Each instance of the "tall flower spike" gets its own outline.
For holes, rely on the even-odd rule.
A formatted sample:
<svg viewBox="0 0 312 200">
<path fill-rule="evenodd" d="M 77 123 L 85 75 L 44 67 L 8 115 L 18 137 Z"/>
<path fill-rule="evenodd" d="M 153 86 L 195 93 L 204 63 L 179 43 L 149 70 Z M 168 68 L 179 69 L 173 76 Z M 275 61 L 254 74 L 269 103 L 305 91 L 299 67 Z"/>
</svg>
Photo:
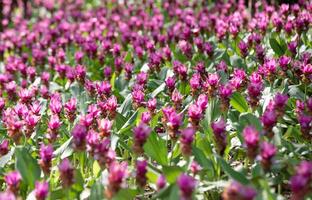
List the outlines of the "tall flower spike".
<svg viewBox="0 0 312 200">
<path fill-rule="evenodd" d="M 50 144 L 46 145 L 42 144 L 39 151 L 39 158 L 40 156 L 39 164 L 43 172 L 47 175 L 50 173 L 51 165 L 52 167 L 53 150 L 53 146 Z"/>
<path fill-rule="evenodd" d="M 63 187 L 67 188 L 71 186 L 74 182 L 74 169 L 69 160 L 67 159 L 69 158 L 64 158 L 66 159 L 62 160 L 58 167 L 59 169 L 60 174 L 60 178 L 62 182 Z"/>
<path fill-rule="evenodd" d="M 261 145 L 261 151 L 260 155 L 261 157 L 261 163 L 264 170 L 269 170 L 271 168 L 272 162 L 272 158 L 275 156 L 277 149 L 274 145 L 267 142 L 263 142 Z"/>
<path fill-rule="evenodd" d="M 147 161 L 145 160 L 141 160 L 143 161 L 138 160 L 136 163 L 136 182 L 138 186 L 142 188 L 146 185 L 147 179 L 146 175 L 147 171 Z"/>
<path fill-rule="evenodd" d="M 226 135 L 226 124 L 223 118 L 220 119 L 220 120 L 211 124 L 211 127 L 213 131 L 215 139 L 217 146 L 217 150 L 220 155 L 223 155 L 226 147 L 227 146 Z"/>
<path fill-rule="evenodd" d="M 181 131 L 181 138 L 180 136 L 181 148 L 182 154 L 185 156 L 190 156 L 192 152 L 192 143 L 194 139 L 194 136 L 196 131 L 195 129 L 190 127 L 191 128 L 187 128 Z"/>
<path fill-rule="evenodd" d="M 38 180 L 35 184 L 35 196 L 37 200 L 45 200 L 47 198 L 49 190 L 49 186 L 48 182 L 38 182 Z"/>
<path fill-rule="evenodd" d="M 8 187 L 9 192 L 10 191 L 16 195 L 17 195 L 17 194 L 19 190 L 20 183 L 22 179 L 22 178 L 19 172 L 17 171 L 13 171 L 9 173 L 4 177 L 4 179 Z"/>
<path fill-rule="evenodd" d="M 243 135 L 247 149 L 247 154 L 250 160 L 253 161 L 255 158 L 257 154 L 259 142 L 259 132 L 252 126 L 246 126 L 243 131 Z"/>
<path fill-rule="evenodd" d="M 147 125 L 144 123 L 140 123 L 138 126 L 133 129 L 134 140 L 134 144 L 133 148 L 135 153 L 140 154 L 142 154 L 144 152 L 143 147 L 144 143 L 146 142 L 147 138 L 151 132 L 151 128 Z"/>
</svg>

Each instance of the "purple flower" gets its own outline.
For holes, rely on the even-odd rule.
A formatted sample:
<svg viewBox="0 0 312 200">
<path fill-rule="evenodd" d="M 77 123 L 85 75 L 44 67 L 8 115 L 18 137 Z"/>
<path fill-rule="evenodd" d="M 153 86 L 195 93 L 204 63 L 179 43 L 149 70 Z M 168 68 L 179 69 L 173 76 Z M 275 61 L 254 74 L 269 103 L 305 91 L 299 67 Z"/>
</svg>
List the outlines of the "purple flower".
<svg viewBox="0 0 312 200">
<path fill-rule="evenodd" d="M 288 69 L 288 65 L 290 64 L 291 58 L 284 55 L 280 57 L 279 62 L 280 67 L 285 71 Z"/>
<path fill-rule="evenodd" d="M 76 124 L 72 130 L 71 135 L 72 133 L 73 139 L 73 147 L 77 150 L 84 150 L 86 146 L 86 142 L 87 130 L 86 126 L 85 126 L 81 124 Z"/>
<path fill-rule="evenodd" d="M 46 145 L 42 144 L 40 148 L 39 155 L 40 158 L 39 163 L 42 169 L 45 174 L 49 174 L 50 173 L 51 163 L 53 156 L 53 148 L 51 144 Z"/>
<path fill-rule="evenodd" d="M 248 157 L 252 160 L 256 157 L 258 148 L 259 140 L 259 132 L 252 126 L 246 126 L 243 131 L 243 135 L 245 142 L 245 143 L 247 147 L 247 153 Z"/>
<path fill-rule="evenodd" d="M 143 112 L 141 116 L 141 121 L 146 124 L 148 124 L 150 121 L 152 117 L 151 113 L 148 111 L 144 112 Z"/>
<path fill-rule="evenodd" d="M 1 142 L 0 147 L 0 154 L 1 156 L 6 155 L 9 151 L 9 140 L 5 139 Z"/>
<path fill-rule="evenodd" d="M 194 134 L 195 136 L 196 130 L 194 128 L 190 127 L 181 131 L 181 135 L 180 140 L 182 147 L 182 154 L 185 156 L 190 156 L 192 152 L 192 143 L 194 139 Z"/>
<path fill-rule="evenodd" d="M 35 195 L 37 199 L 38 200 L 42 200 L 46 199 L 46 198 L 48 195 L 49 189 L 49 185 L 48 183 L 44 181 L 45 182 L 38 182 L 38 180 L 35 184 Z"/>
<path fill-rule="evenodd" d="M 141 160 L 143 161 L 138 160 L 136 163 L 136 182 L 139 187 L 144 187 L 146 185 L 147 179 L 146 175 L 147 171 L 147 161 L 145 160 Z"/>
<path fill-rule="evenodd" d="M 107 190 L 106 189 L 105 193 L 108 199 L 114 196 L 119 190 L 122 186 L 129 174 L 127 169 L 128 167 L 127 163 L 125 162 L 117 163 L 119 162 L 112 162 L 109 167 L 108 169 L 109 173 L 108 178 L 108 182 L 109 182 Z"/>
<path fill-rule="evenodd" d="M 157 104 L 157 99 L 155 98 L 151 98 L 153 99 L 149 99 L 147 103 L 147 107 L 150 112 L 154 112 L 156 108 Z"/>
<path fill-rule="evenodd" d="M 202 115 L 203 111 L 202 111 L 201 107 L 196 104 L 191 104 L 188 109 L 188 115 L 192 124 L 195 126 L 197 126 L 199 122 L 202 117 Z"/>
<path fill-rule="evenodd" d="M 256 197 L 257 193 L 256 190 L 251 187 L 247 186 L 245 186 L 235 181 L 234 181 L 227 187 L 226 187 L 222 194 L 223 199 L 226 200 L 233 200 L 237 199 L 244 200 L 252 200 Z"/>
<path fill-rule="evenodd" d="M 186 174 L 182 174 L 178 177 L 177 182 L 178 186 L 180 190 L 180 196 L 181 200 L 190 200 L 192 199 L 192 195 L 194 190 L 196 186 L 196 182 L 194 178 Z"/>
<path fill-rule="evenodd" d="M 75 117 L 75 113 L 77 108 L 77 100 L 76 98 L 72 98 L 70 99 L 65 103 L 64 108 L 65 111 L 68 118 L 70 122 L 73 122 L 74 121 L 76 116 Z"/>
<path fill-rule="evenodd" d="M 159 190 L 163 189 L 166 185 L 166 179 L 164 175 L 160 175 L 157 180 L 156 183 L 157 189 Z"/>
<path fill-rule="evenodd" d="M 226 136 L 226 124 L 223 118 L 222 117 L 219 121 L 211 123 L 211 127 L 213 131 L 217 147 L 217 149 L 220 155 L 223 155 L 225 149 L 227 145 Z"/>
<path fill-rule="evenodd" d="M 14 194 L 15 193 L 13 193 L 9 191 L 3 191 L 5 192 L 0 192 L 0 199 L 3 200 L 16 200 L 16 198 Z"/>
<path fill-rule="evenodd" d="M 262 123 L 265 129 L 269 131 L 271 130 L 274 125 L 275 127 L 276 121 L 277 123 L 277 118 L 276 114 L 274 110 L 266 109 L 266 110 L 263 114 L 261 118 Z"/>
<path fill-rule="evenodd" d="M 248 54 L 248 45 L 242 40 L 241 40 L 238 45 L 238 47 L 240 51 L 242 57 L 245 58 Z"/>
<path fill-rule="evenodd" d="M 167 87 L 168 87 L 170 91 L 174 91 L 173 90 L 175 86 L 176 79 L 173 77 L 168 77 L 165 82 Z"/>
<path fill-rule="evenodd" d="M 13 172 L 9 172 L 4 178 L 5 181 L 8 187 L 8 190 L 15 194 L 17 194 L 19 189 L 20 183 L 22 179 L 22 178 L 19 172 L 17 171 L 11 171 Z"/>
<path fill-rule="evenodd" d="M 71 186 L 74 182 L 74 169 L 69 160 L 67 159 L 69 158 L 64 158 L 66 159 L 62 160 L 58 167 L 59 169 L 60 174 L 60 178 L 62 182 L 63 187 L 67 188 Z"/>
<path fill-rule="evenodd" d="M 98 121 L 98 127 L 100 131 L 100 135 L 103 137 L 106 137 L 110 135 L 113 123 L 113 122 L 108 119 L 102 119 Z"/>
<path fill-rule="evenodd" d="M 147 125 L 144 123 L 140 123 L 137 127 L 133 128 L 134 140 L 134 151 L 139 154 L 143 153 L 143 146 L 147 139 L 147 138 L 151 132 L 151 128 Z"/>
</svg>

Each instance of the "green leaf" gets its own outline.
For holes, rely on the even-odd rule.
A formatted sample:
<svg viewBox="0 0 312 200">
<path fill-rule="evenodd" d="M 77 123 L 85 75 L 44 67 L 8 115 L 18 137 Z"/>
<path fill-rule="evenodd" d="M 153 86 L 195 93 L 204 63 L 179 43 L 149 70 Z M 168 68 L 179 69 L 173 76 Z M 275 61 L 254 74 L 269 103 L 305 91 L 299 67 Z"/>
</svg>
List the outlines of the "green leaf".
<svg viewBox="0 0 312 200">
<path fill-rule="evenodd" d="M 241 113 L 246 112 L 247 112 L 249 108 L 246 100 L 240 93 L 236 92 L 232 95 L 230 102 L 230 103 L 235 109 Z"/>
<path fill-rule="evenodd" d="M 143 148 L 144 148 L 144 150 L 145 154 L 149 156 L 160 164 L 162 165 L 166 165 L 168 164 L 167 155 L 167 150 L 166 145 L 164 140 L 162 139 L 153 131 L 149 136 Z"/>
<path fill-rule="evenodd" d="M 235 180 L 245 185 L 248 185 L 249 181 L 245 176 L 245 175 L 239 172 L 234 170 L 223 158 L 219 157 L 218 156 L 218 160 L 220 163 L 222 168 L 226 174 Z"/>
<path fill-rule="evenodd" d="M 239 127 L 238 129 L 240 133 L 246 126 L 251 125 L 255 127 L 258 131 L 261 131 L 262 130 L 262 126 L 260 121 L 259 118 L 257 118 L 254 114 L 250 113 L 242 113 L 239 117 Z"/>
<path fill-rule="evenodd" d="M 177 166 L 163 166 L 163 171 L 167 181 L 170 183 L 175 183 L 176 181 L 176 180 L 181 173 L 183 173 L 183 169 L 181 167 Z"/>
<path fill-rule="evenodd" d="M 156 97 L 158 94 L 165 90 L 165 83 L 163 83 L 153 91 L 151 95 L 152 98 Z"/>
<path fill-rule="evenodd" d="M 89 199 L 92 200 L 104 199 L 104 195 L 103 190 L 104 188 L 102 184 L 99 181 L 94 184 L 93 185 L 91 189 L 91 191 Z"/>
<path fill-rule="evenodd" d="M 54 154 L 55 157 L 59 156 L 66 152 L 67 150 L 67 149 L 71 148 L 71 144 L 70 146 L 72 139 L 72 135 L 66 142 L 62 144 L 59 148 L 55 150 L 53 154 Z"/>
<path fill-rule="evenodd" d="M 40 168 L 36 160 L 30 155 L 28 150 L 26 148 L 22 147 L 18 147 L 15 149 L 16 161 L 15 166 L 16 168 L 20 173 L 22 177 L 23 181 L 25 181 L 30 188 L 33 189 L 34 187 L 35 181 L 40 179 L 40 175 L 41 173 Z"/>
<path fill-rule="evenodd" d="M 137 191 L 133 189 L 121 189 L 116 195 L 113 199 L 116 200 L 124 200 L 135 199 L 136 195 L 137 195 Z"/>
<path fill-rule="evenodd" d="M 271 47 L 278 56 L 282 56 L 285 52 L 286 49 L 283 49 L 282 47 L 275 38 L 270 38 L 269 43 L 270 41 L 270 45 Z"/>
<path fill-rule="evenodd" d="M 209 172 L 212 172 L 212 177 L 214 174 L 214 167 L 212 161 L 208 159 L 207 158 L 203 152 L 198 148 L 194 146 L 192 148 L 194 156 L 195 156 L 195 160 L 205 169 L 209 170 Z"/>
<path fill-rule="evenodd" d="M 179 198 L 179 189 L 177 185 L 175 184 L 173 184 L 163 189 L 159 192 L 157 193 L 155 197 L 152 198 L 154 199 L 171 200 L 178 200 Z"/>
<path fill-rule="evenodd" d="M 208 125 L 206 126 L 209 127 L 211 123 L 212 122 L 219 117 L 221 113 L 220 111 L 219 102 L 218 100 L 214 98 L 209 101 L 208 106 L 205 113 L 206 113 L 205 116 L 205 121 Z"/>
</svg>

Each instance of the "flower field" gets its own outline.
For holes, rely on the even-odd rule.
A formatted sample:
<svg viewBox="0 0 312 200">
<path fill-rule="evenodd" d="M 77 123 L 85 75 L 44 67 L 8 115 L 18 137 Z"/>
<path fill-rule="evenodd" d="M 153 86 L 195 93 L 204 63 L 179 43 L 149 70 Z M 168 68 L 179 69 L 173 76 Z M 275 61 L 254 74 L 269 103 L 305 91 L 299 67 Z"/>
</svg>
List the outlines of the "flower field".
<svg viewBox="0 0 312 200">
<path fill-rule="evenodd" d="M 0 0 L 0 200 L 108 199 L 125 200 L 131 199 L 210 200 L 312 200 L 312 1 L 302 0 L 292 4 L 283 4 L 276 1 L 262 1 L 162 0 L 137 0 L 131 1 L 96 0 Z"/>
</svg>

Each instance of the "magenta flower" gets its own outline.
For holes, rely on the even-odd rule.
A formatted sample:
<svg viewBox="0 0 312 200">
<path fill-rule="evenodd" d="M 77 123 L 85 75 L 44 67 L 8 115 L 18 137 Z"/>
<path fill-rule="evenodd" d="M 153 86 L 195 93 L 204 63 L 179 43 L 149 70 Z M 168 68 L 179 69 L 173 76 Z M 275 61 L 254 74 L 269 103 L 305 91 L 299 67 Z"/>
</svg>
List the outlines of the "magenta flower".
<svg viewBox="0 0 312 200">
<path fill-rule="evenodd" d="M 277 149 L 274 145 L 267 142 L 263 142 L 261 145 L 260 155 L 261 157 L 261 163 L 264 169 L 266 170 L 270 169 L 272 162 L 272 158 L 275 156 Z"/>
<path fill-rule="evenodd" d="M 160 175 L 157 180 L 156 185 L 158 190 L 159 190 L 163 189 L 166 185 L 166 179 L 164 175 Z"/>
<path fill-rule="evenodd" d="M 238 47 L 240 51 L 241 56 L 244 58 L 248 55 L 248 45 L 242 40 L 241 40 L 238 45 Z"/>
<path fill-rule="evenodd" d="M 180 199 L 183 200 L 190 200 L 192 199 L 192 195 L 194 190 L 196 186 L 196 182 L 194 178 L 186 174 L 182 174 L 178 177 L 177 182 L 178 186 L 180 190 Z"/>
<path fill-rule="evenodd" d="M 254 200 L 257 194 L 256 190 L 251 187 L 247 186 L 245 186 L 235 181 L 233 181 L 230 185 L 226 187 L 222 194 L 223 199 L 226 200 L 232 200 L 236 199 L 245 200 Z"/>
<path fill-rule="evenodd" d="M 199 173 L 202 169 L 202 168 L 196 161 L 192 161 L 190 168 L 191 172 L 195 175 Z"/>
<path fill-rule="evenodd" d="M 201 107 L 200 107 L 196 104 L 191 104 L 188 109 L 188 112 L 189 120 L 193 125 L 194 126 L 196 127 L 197 126 L 199 122 L 202 117 L 202 115 L 203 111 L 202 111 Z"/>
<path fill-rule="evenodd" d="M 85 126 L 81 124 L 76 124 L 72 130 L 71 135 L 72 133 L 73 139 L 73 147 L 77 150 L 84 150 L 86 146 L 86 142 L 87 130 L 86 126 Z"/>
<path fill-rule="evenodd" d="M 192 152 L 192 143 L 194 139 L 194 134 L 195 136 L 196 131 L 195 129 L 190 127 L 191 128 L 187 128 L 181 131 L 181 138 L 180 136 L 181 148 L 182 154 L 185 156 L 190 156 Z"/>
<path fill-rule="evenodd" d="M 53 114 L 59 115 L 62 109 L 62 104 L 60 95 L 57 93 L 55 94 L 53 94 L 52 98 L 51 96 L 50 104 L 49 106 Z"/>
<path fill-rule="evenodd" d="M 144 143 L 145 143 L 148 137 L 151 132 L 151 128 L 147 125 L 144 123 L 140 123 L 137 127 L 133 128 L 134 144 L 133 148 L 136 153 L 138 154 L 142 154 L 144 152 L 143 147 Z"/>
<path fill-rule="evenodd" d="M 259 141 L 259 132 L 252 126 L 246 126 L 243 131 L 243 135 L 247 149 L 247 153 L 248 157 L 252 160 L 256 157 L 258 149 Z"/>
<path fill-rule="evenodd" d="M 51 144 L 47 145 L 42 144 L 40 148 L 39 155 L 40 158 L 39 163 L 41 167 L 41 168 L 45 174 L 49 174 L 50 173 L 50 169 L 52 164 L 51 162 L 53 157 L 53 148 Z"/>
<path fill-rule="evenodd" d="M 20 183 L 22 179 L 22 178 L 19 172 L 17 171 L 11 171 L 13 172 L 9 172 L 4 178 L 5 181 L 8 187 L 8 190 L 15 194 L 17 194 L 19 189 Z"/>
<path fill-rule="evenodd" d="M 60 178 L 62 182 L 63 187 L 67 188 L 71 186 L 74 182 L 74 169 L 69 160 L 67 159 L 69 158 L 64 158 L 66 159 L 62 160 L 58 167 L 60 174 Z"/>
<path fill-rule="evenodd" d="M 0 154 L 1 156 L 6 155 L 9 151 L 9 140 L 5 139 L 1 142 L 0 147 Z"/>
<path fill-rule="evenodd" d="M 143 112 L 141 116 L 141 121 L 146 124 L 148 124 L 150 121 L 152 117 L 151 113 L 148 111 L 144 112 Z"/>
<path fill-rule="evenodd" d="M 141 160 L 143 161 L 138 160 L 136 163 L 136 182 L 139 187 L 144 187 L 146 185 L 147 179 L 146 175 L 147 171 L 147 161 L 145 160 Z"/>
<path fill-rule="evenodd" d="M 108 119 L 102 119 L 98 121 L 98 127 L 100 131 L 100 136 L 102 137 L 106 137 L 110 135 L 112 126 L 113 124 L 113 122 Z"/>
<path fill-rule="evenodd" d="M 44 181 L 45 182 L 38 182 L 38 180 L 35 184 L 35 195 L 37 200 L 43 200 L 47 198 L 49 191 L 49 185 L 48 183 Z"/>
<path fill-rule="evenodd" d="M 227 145 L 226 136 L 226 123 L 222 117 L 219 121 L 211 123 L 211 127 L 213 131 L 215 138 L 216 143 L 217 145 L 217 149 L 220 155 L 223 155 L 225 149 Z"/>
<path fill-rule="evenodd" d="M 155 98 L 151 98 L 153 99 L 149 99 L 147 102 L 147 106 L 148 110 L 152 113 L 155 111 L 157 104 L 157 99 Z"/>
<path fill-rule="evenodd" d="M 128 170 L 127 169 L 128 166 L 126 162 L 118 163 L 119 162 L 115 162 L 111 163 L 108 169 L 109 173 L 108 178 L 108 182 L 109 182 L 107 190 L 105 192 L 107 198 L 112 198 L 122 187 L 125 181 L 129 174 Z"/>
<path fill-rule="evenodd" d="M 73 122 L 75 120 L 76 116 L 77 103 L 77 99 L 76 98 L 72 98 L 70 99 L 65 103 L 64 108 L 66 114 L 70 122 Z"/>
<path fill-rule="evenodd" d="M 277 116 L 275 111 L 273 110 L 266 109 L 266 110 L 263 114 L 261 118 L 261 121 L 264 127 L 264 128 L 267 132 L 267 134 L 270 138 L 274 136 L 273 135 L 272 129 L 275 125 L 277 122 Z"/>
</svg>

